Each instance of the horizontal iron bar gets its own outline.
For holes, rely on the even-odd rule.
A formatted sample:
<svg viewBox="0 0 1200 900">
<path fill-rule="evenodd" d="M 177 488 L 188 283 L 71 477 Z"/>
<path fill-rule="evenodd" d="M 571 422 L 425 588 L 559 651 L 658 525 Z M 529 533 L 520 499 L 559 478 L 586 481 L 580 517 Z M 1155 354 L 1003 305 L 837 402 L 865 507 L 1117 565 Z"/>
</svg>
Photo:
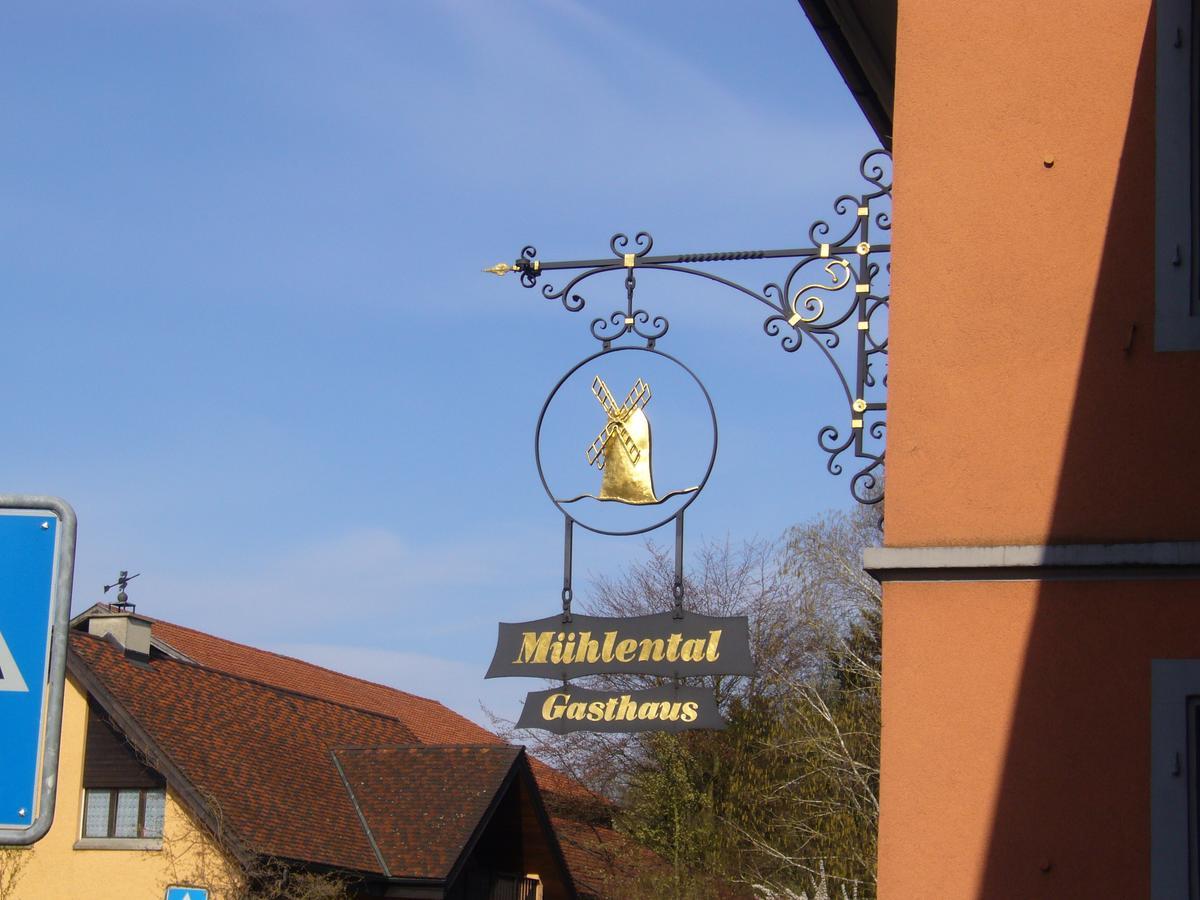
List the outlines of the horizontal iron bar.
<svg viewBox="0 0 1200 900">
<path fill-rule="evenodd" d="M 636 257 L 634 268 L 654 265 L 735 261 L 779 258 L 820 257 L 821 247 L 694 253 Z M 623 260 L 620 256 L 602 259 L 554 261 L 537 260 L 539 271 L 600 268 L 605 267 L 624 268 Z M 830 247 L 830 256 L 854 254 L 856 245 L 846 245 L 838 248 Z M 890 253 L 890 244 L 871 244 L 870 253 Z M 531 267 L 534 261 L 522 258 L 517 260 L 514 267 L 520 270 Z"/>
</svg>

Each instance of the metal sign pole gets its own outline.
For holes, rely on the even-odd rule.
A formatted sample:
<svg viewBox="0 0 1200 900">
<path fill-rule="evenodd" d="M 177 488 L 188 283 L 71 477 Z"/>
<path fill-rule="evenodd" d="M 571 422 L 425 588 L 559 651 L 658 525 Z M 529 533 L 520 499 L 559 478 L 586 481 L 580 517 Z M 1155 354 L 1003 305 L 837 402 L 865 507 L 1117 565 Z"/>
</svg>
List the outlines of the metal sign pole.
<svg viewBox="0 0 1200 900">
<path fill-rule="evenodd" d="M 4 772 L 0 774 L 0 846 L 32 845 L 47 834 L 54 818 L 77 530 L 77 518 L 71 506 L 59 498 L 39 495 L 0 495 L 0 521 L 7 524 L 0 550 L 0 604 L 0 642 L 6 649 L 7 667 L 0 667 L 0 717 L 5 723 L 6 744 L 0 746 Z"/>
</svg>

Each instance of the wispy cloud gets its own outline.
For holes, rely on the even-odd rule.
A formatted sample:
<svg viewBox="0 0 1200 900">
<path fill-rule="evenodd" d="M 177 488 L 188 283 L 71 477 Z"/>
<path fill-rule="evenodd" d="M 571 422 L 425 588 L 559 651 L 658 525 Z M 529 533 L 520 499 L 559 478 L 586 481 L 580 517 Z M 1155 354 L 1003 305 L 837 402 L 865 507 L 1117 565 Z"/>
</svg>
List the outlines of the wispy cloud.
<svg viewBox="0 0 1200 900">
<path fill-rule="evenodd" d="M 469 640 L 471 654 L 494 633 L 496 603 L 515 603 L 524 586 L 523 573 L 529 573 L 532 543 L 517 536 L 501 536 L 492 541 L 414 542 L 388 530 L 366 529 L 307 544 L 253 564 L 243 563 L 239 571 L 177 570 L 147 576 L 141 587 L 147 613 L 252 643 L 294 640 L 297 636 L 317 633 L 342 641 L 353 635 L 366 646 L 390 645 L 408 652 L 436 637 L 451 643 Z"/>
<path fill-rule="evenodd" d="M 312 10 L 304 17 L 288 16 L 290 41 L 336 54 L 344 65 L 312 66 L 299 90 L 294 69 L 261 57 L 242 63 L 256 68 L 260 85 L 307 116 L 322 117 L 364 140 L 363 152 L 392 154 L 399 170 L 418 165 L 422 173 L 451 174 L 467 197 L 516 190 L 525 182 L 543 190 L 570 187 L 577 199 L 619 188 L 690 189 L 723 194 L 722 179 L 735 181 L 734 194 L 773 192 L 803 172 L 807 161 L 826 158 L 825 144 L 857 139 L 862 129 L 823 123 L 815 140 L 811 117 L 798 114 L 804 100 L 782 109 L 732 87 L 658 40 L 576 0 L 545 0 L 539 3 L 416 3 L 384 17 L 377 28 L 364 28 L 361 14 L 340 16 Z M 409 43 L 433 38 L 455 52 L 433 62 Z M 414 160 L 409 151 L 418 144 L 437 149 Z M 753 64 L 754 49 L 729 48 Z M 298 48 L 285 44 L 273 52 L 290 58 Z M 488 167 L 479 166 L 480 147 L 487 147 Z M 613 155 L 614 134 L 625 152 Z M 508 183 L 496 183 L 497 173 L 507 171 Z"/>
</svg>

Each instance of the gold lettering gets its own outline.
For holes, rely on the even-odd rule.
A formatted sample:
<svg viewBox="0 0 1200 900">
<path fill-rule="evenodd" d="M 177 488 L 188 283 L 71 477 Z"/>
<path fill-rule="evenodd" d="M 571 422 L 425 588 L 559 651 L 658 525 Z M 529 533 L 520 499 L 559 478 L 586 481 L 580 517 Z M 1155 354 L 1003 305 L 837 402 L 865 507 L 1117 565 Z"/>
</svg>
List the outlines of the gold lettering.
<svg viewBox="0 0 1200 900">
<path fill-rule="evenodd" d="M 590 631 L 586 631 L 579 634 L 579 642 L 576 654 L 576 661 L 585 661 L 589 663 L 595 663 L 599 660 L 600 654 L 600 646 L 598 642 L 592 639 Z"/>
<path fill-rule="evenodd" d="M 651 660 L 656 661 L 662 661 L 665 649 L 665 642 L 661 639 L 642 639 L 640 642 L 639 661 L 643 662 Z"/>
<path fill-rule="evenodd" d="M 682 704 L 682 709 L 680 717 L 683 722 L 694 722 L 698 716 L 698 704 L 694 701 L 690 701 Z"/>
<path fill-rule="evenodd" d="M 705 639 L 689 639 L 683 643 L 681 654 L 681 659 L 686 662 L 699 662 L 703 660 Z"/>
<path fill-rule="evenodd" d="M 614 658 L 614 645 L 618 633 L 614 631 L 605 632 L 603 648 L 601 654 L 601 659 L 605 662 L 611 662 Z"/>
<path fill-rule="evenodd" d="M 618 702 L 618 698 L 614 697 L 608 700 L 606 706 L 604 718 L 607 721 L 612 721 L 616 714 L 616 710 Z"/>
<path fill-rule="evenodd" d="M 632 660 L 637 650 L 638 642 L 634 639 L 624 639 L 617 644 L 616 649 L 616 657 L 619 662 L 628 662 Z"/>
<path fill-rule="evenodd" d="M 599 700 L 588 703 L 587 720 L 591 722 L 597 722 L 605 719 L 605 702 Z"/>
<path fill-rule="evenodd" d="M 680 715 L 681 703 L 676 702 L 672 703 L 664 703 L 661 715 L 662 719 L 668 721 L 677 721 Z"/>
<path fill-rule="evenodd" d="M 566 705 L 570 698 L 570 694 L 564 693 L 556 693 L 550 695 L 544 702 L 542 709 L 542 716 L 543 720 L 550 721 L 562 717 Z"/>
<path fill-rule="evenodd" d="M 629 694 L 625 694 L 620 697 L 619 706 L 615 718 L 619 720 L 633 721 L 637 716 L 637 703 L 633 701 Z"/>
<path fill-rule="evenodd" d="M 551 663 L 558 664 L 562 662 L 562 653 L 563 647 L 562 642 L 565 635 L 560 631 L 551 646 L 549 658 Z"/>
<path fill-rule="evenodd" d="M 641 720 L 648 719 L 652 719 L 657 717 L 659 713 L 659 709 L 662 704 L 655 702 L 646 702 L 639 705 L 637 713 L 637 719 Z"/>
<path fill-rule="evenodd" d="M 580 721 L 585 718 L 587 708 L 587 704 L 580 701 L 568 703 L 566 713 L 566 717 L 572 720 Z"/>
<path fill-rule="evenodd" d="M 705 654 L 706 661 L 715 662 L 719 659 L 719 652 L 718 648 L 720 639 L 722 634 L 722 630 L 711 630 L 709 633 L 709 639 Z"/>
<path fill-rule="evenodd" d="M 576 632 L 570 632 L 567 636 L 567 642 L 565 646 L 562 659 L 562 663 L 566 664 L 570 664 L 577 660 L 575 653 L 576 647 L 575 643 L 576 637 Z"/>
<path fill-rule="evenodd" d="M 554 632 L 523 632 L 522 646 L 517 658 L 513 660 L 514 664 L 535 663 L 545 663 Z"/>
<path fill-rule="evenodd" d="M 672 633 L 669 638 L 667 648 L 667 660 L 673 662 L 678 661 L 678 656 L 677 654 L 679 643 L 683 637 L 680 633 Z"/>
</svg>

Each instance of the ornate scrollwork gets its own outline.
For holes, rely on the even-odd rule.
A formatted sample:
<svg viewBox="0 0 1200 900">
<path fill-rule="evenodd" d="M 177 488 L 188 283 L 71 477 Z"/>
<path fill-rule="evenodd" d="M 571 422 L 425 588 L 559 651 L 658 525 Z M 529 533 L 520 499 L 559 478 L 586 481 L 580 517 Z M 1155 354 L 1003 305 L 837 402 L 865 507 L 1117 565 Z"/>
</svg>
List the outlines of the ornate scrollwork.
<svg viewBox="0 0 1200 900">
<path fill-rule="evenodd" d="M 590 324 L 590 330 L 593 337 L 602 342 L 610 344 L 629 332 L 633 333 L 644 339 L 651 345 L 666 334 L 669 329 L 669 321 L 661 315 L 651 316 L 645 309 L 632 310 L 632 315 L 627 315 L 626 311 L 616 310 L 607 317 L 596 317 Z"/>
<path fill-rule="evenodd" d="M 538 270 L 535 266 L 530 268 L 521 268 L 521 282 L 524 287 L 529 288 L 533 287 L 536 283 Z M 537 251 L 535 247 L 531 245 L 526 245 L 522 250 L 520 255 L 521 259 L 529 261 L 531 263 L 535 262 L 537 258 Z"/>
<path fill-rule="evenodd" d="M 810 324 L 817 322 L 823 316 L 825 308 L 824 302 L 818 295 L 807 293 L 814 290 L 838 291 L 850 283 L 850 266 L 844 259 L 832 259 L 822 268 L 833 280 L 833 284 L 827 285 L 818 282 L 805 285 L 797 290 L 792 297 L 790 305 L 793 314 L 791 324 L 801 323 Z M 799 311 L 801 306 L 810 315 L 805 315 Z M 839 271 L 841 276 L 839 281 Z"/>
<path fill-rule="evenodd" d="M 598 274 L 625 271 L 626 308 L 591 320 L 590 333 L 607 347 L 629 333 L 653 346 L 669 329 L 667 318 L 633 307 L 636 269 L 671 271 L 711 280 L 745 294 L 769 308 L 762 328 L 787 353 L 795 353 L 810 336 L 812 345 L 828 359 L 845 394 L 851 425 L 848 437 L 831 424 L 818 431 L 818 444 L 828 455 L 826 468 L 833 475 L 843 475 L 843 460 L 848 453 L 865 464 L 851 477 L 851 494 L 861 503 L 879 503 L 884 451 L 886 401 L 879 394 L 886 387 L 887 321 L 890 287 L 890 245 L 885 238 L 891 227 L 892 162 L 886 150 L 873 150 L 860 159 L 859 172 L 869 188 L 861 194 L 844 193 L 833 201 L 834 219 L 814 221 L 806 232 L 813 246 L 789 250 L 745 250 L 651 256 L 654 242 L 648 231 L 614 234 L 608 243 L 613 258 L 560 262 L 539 262 L 535 248 L 526 246 L 510 270 L 519 270 L 523 287 L 535 287 L 542 272 L 553 269 L 577 271 L 560 290 L 547 283 L 540 288 L 544 298 L 559 301 L 571 313 L 584 309 L 587 300 L 575 290 L 581 282 Z M 794 261 L 782 282 L 771 281 L 758 291 L 717 274 L 692 267 L 698 263 L 718 263 L 791 257 Z M 853 368 L 839 363 L 843 339 L 855 352 Z M 811 265 L 820 266 L 831 283 L 800 275 Z M 846 300 L 831 311 L 833 293 Z"/>
<path fill-rule="evenodd" d="M 877 186 L 879 190 L 869 196 L 876 197 L 891 193 L 892 187 L 892 158 L 888 151 L 881 149 L 876 149 L 865 154 L 859 163 L 859 170 L 864 180 Z"/>
<path fill-rule="evenodd" d="M 776 337 L 782 334 L 780 345 L 784 351 L 791 353 L 799 349 L 803 341 L 804 330 L 793 327 L 784 327 L 790 325 L 786 317 L 781 314 L 776 314 L 768 317 L 763 324 L 763 330 L 768 336 Z"/>
<path fill-rule="evenodd" d="M 653 238 L 648 232 L 642 231 L 636 234 L 633 240 L 634 249 L 632 253 L 635 258 L 645 257 L 653 247 Z M 630 240 L 625 233 L 616 233 L 610 240 L 610 247 L 614 256 L 622 258 L 629 252 Z"/>
</svg>

